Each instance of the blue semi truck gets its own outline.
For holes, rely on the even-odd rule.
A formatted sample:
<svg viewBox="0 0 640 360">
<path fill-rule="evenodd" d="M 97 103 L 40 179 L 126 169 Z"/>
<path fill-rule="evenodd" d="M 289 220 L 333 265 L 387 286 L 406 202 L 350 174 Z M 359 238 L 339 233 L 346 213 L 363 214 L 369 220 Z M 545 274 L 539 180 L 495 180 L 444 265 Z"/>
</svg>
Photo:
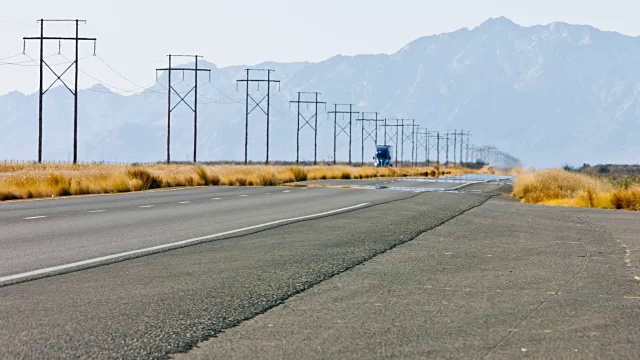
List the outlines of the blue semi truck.
<svg viewBox="0 0 640 360">
<path fill-rule="evenodd" d="M 375 161 L 375 167 L 393 167 L 392 158 L 392 146 L 386 145 L 376 145 L 376 153 L 373 158 Z"/>
</svg>

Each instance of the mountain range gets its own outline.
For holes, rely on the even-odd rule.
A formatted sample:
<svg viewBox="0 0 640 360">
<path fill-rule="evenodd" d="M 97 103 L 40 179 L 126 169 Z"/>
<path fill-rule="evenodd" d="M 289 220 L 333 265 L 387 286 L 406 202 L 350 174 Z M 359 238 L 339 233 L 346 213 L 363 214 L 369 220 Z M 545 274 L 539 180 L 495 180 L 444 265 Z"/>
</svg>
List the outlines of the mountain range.
<svg viewBox="0 0 640 360">
<path fill-rule="evenodd" d="M 288 101 L 297 99 L 297 91 L 320 92 L 320 100 L 327 102 L 326 111 L 333 110 L 333 103 L 353 103 L 355 111 L 380 112 L 380 118 L 415 118 L 417 124 L 432 131 L 464 129 L 473 133 L 472 142 L 478 145 L 490 144 L 521 159 L 526 166 L 545 167 L 587 163 L 637 163 L 640 150 L 640 39 L 583 25 L 560 23 L 523 27 L 503 17 L 490 19 L 475 28 L 419 38 L 394 53 L 350 56 L 339 55 L 317 63 L 263 63 L 251 67 L 274 69 L 273 78 L 282 82 L 271 87 L 271 160 L 295 160 L 297 111 Z M 79 91 L 79 157 L 80 161 L 148 162 L 166 159 L 167 77 L 163 72 L 156 84 L 139 94 L 125 96 L 102 85 Z M 200 62 L 199 67 L 211 70 L 210 76 L 201 73 L 199 87 L 198 160 L 242 160 L 244 155 L 245 100 L 243 84 L 235 81 L 245 77 L 245 66 L 218 67 L 209 62 Z M 13 92 L 0 97 L 0 158 L 30 160 L 37 157 L 38 95 Z M 44 99 L 44 160 L 67 160 L 72 157 L 73 99 L 65 87 L 54 87 Z M 182 161 L 191 160 L 193 141 L 193 114 L 187 106 L 180 104 L 172 114 L 172 159 Z M 265 116 L 256 109 L 250 116 L 249 137 L 249 159 L 264 160 L 266 125 Z M 318 134 L 318 159 L 331 160 L 333 156 L 333 119 L 320 107 Z M 301 160 L 313 159 L 313 131 L 307 127 L 301 131 Z M 174 73 L 175 88 L 184 94 L 193 86 L 192 73 Z M 359 161 L 362 156 L 360 148 L 361 123 L 353 121 L 353 159 Z M 338 160 L 347 160 L 348 139 L 342 135 L 338 144 Z M 251 84 L 250 93 L 258 100 L 266 94 L 266 85 Z M 365 161 L 373 156 L 373 143 L 369 142 L 365 150 Z M 309 119 L 313 109 L 303 105 L 304 116 Z M 337 119 L 343 124 L 349 119 L 341 116 Z"/>
</svg>

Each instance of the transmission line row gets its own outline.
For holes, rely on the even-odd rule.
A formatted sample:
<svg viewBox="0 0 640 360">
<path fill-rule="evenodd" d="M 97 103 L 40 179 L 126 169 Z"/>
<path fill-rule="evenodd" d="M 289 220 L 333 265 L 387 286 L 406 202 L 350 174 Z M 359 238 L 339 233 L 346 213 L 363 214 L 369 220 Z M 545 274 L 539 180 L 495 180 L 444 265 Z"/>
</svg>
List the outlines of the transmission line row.
<svg viewBox="0 0 640 360">
<path fill-rule="evenodd" d="M 59 81 L 74 97 L 73 142 L 73 164 L 78 162 L 78 80 L 80 72 L 103 84 L 126 93 L 138 93 L 109 85 L 80 68 L 78 63 L 85 58 L 79 58 L 79 46 L 81 42 L 92 42 L 94 57 L 116 75 L 146 93 L 165 94 L 167 98 L 167 129 L 166 162 L 171 163 L 171 114 L 178 106 L 185 105 L 193 114 L 193 163 L 198 162 L 198 112 L 199 96 L 212 103 L 234 104 L 245 102 L 244 164 L 248 164 L 250 115 L 255 111 L 262 113 L 266 119 L 266 136 L 265 165 L 270 163 L 271 87 L 277 85 L 280 91 L 281 81 L 273 77 L 275 69 L 245 69 L 246 77 L 236 80 L 237 87 L 242 83 L 245 88 L 245 100 L 237 100 L 226 94 L 211 82 L 211 70 L 198 67 L 201 55 L 168 55 L 168 67 L 156 69 L 156 83 L 165 88 L 166 93 L 140 85 L 123 75 L 96 54 L 96 38 L 79 36 L 80 24 L 86 24 L 86 20 L 48 19 L 39 19 L 40 36 L 24 37 L 23 53 L 0 59 L 0 65 L 34 66 L 37 61 L 39 69 L 38 162 L 42 162 L 43 97 Z M 320 101 L 320 92 L 301 92 L 289 103 L 297 105 L 296 152 L 296 165 L 300 162 L 301 132 L 309 128 L 314 134 L 314 166 L 318 161 L 318 106 L 323 105 L 328 116 L 333 117 L 333 164 L 337 163 L 337 143 L 343 138 L 348 138 L 348 163 L 352 165 L 353 125 L 360 122 L 361 162 L 364 166 L 365 144 L 371 142 L 375 145 L 395 146 L 395 164 L 405 166 L 405 145 L 411 145 L 410 165 L 418 165 L 419 151 L 424 150 L 425 164 L 431 165 L 432 150 L 436 151 L 436 163 L 440 165 L 441 151 L 445 151 L 445 165 L 450 166 L 450 149 L 453 153 L 453 165 L 478 160 L 508 163 L 518 161 L 493 147 L 475 147 L 470 144 L 471 133 L 463 130 L 450 130 L 444 133 L 429 131 L 417 124 L 415 119 L 399 118 L 381 118 L 379 112 L 358 112 L 354 103 L 333 103 L 333 111 L 326 111 L 326 101 Z M 198 94 L 200 73 L 209 74 L 209 81 L 201 86 L 209 84 L 231 102 L 223 102 L 214 100 Z M 60 24 L 75 26 L 75 36 L 45 36 L 45 24 Z M 193 85 L 185 92 L 178 91 L 173 80 L 174 72 L 187 73 L 193 73 Z M 39 61 L 25 54 L 27 41 L 39 41 Z M 73 60 L 67 59 L 61 52 L 63 42 L 74 42 L 75 56 Z M 174 67 L 173 58 L 194 58 L 194 67 Z M 45 42 L 58 41 L 58 54 L 44 56 Z M 45 89 L 44 74 L 46 69 L 56 78 Z M 57 64 L 49 63 L 48 58 L 61 55 L 68 62 Z M 72 86 L 63 78 L 72 68 L 75 75 Z M 167 75 L 167 86 L 163 85 L 157 80 L 159 70 Z M 29 61 L 9 62 L 20 55 L 28 56 Z M 304 112 L 300 107 L 304 105 L 312 105 L 313 112 Z M 69 65 L 61 72 L 54 70 L 55 65 Z M 383 144 L 379 143 L 379 132 L 383 130 Z M 260 94 L 260 85 L 266 87 L 266 94 Z M 258 87 L 256 92 L 249 91 L 254 84 Z"/>
</svg>

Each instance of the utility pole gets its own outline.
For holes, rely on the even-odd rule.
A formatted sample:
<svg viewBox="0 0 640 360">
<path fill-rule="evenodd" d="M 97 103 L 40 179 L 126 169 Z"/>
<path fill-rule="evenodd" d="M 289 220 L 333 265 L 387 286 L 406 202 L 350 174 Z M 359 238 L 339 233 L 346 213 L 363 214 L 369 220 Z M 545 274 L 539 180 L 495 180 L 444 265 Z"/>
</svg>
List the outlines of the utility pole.
<svg viewBox="0 0 640 360">
<path fill-rule="evenodd" d="M 245 157 L 244 161 L 245 165 L 248 164 L 248 141 L 249 115 L 258 107 L 266 116 L 267 127 L 266 128 L 266 157 L 265 164 L 269 163 L 270 124 L 270 91 L 272 82 L 280 85 L 280 80 L 271 80 L 271 74 L 276 70 L 268 69 L 248 69 L 246 69 L 246 79 L 237 80 L 237 83 L 246 83 L 246 94 L 245 129 Z M 261 83 L 267 83 L 267 94 L 262 99 L 258 101 L 249 94 L 249 83 L 258 83 L 258 90 Z M 267 79 L 257 79 L 251 78 L 251 72 L 267 72 Z M 249 107 L 249 102 L 250 98 L 255 105 L 250 111 Z M 266 110 L 260 105 L 266 100 Z"/>
<path fill-rule="evenodd" d="M 399 119 L 395 119 L 396 124 L 387 124 L 387 119 L 383 119 L 384 125 L 382 125 L 384 128 L 385 145 L 393 144 L 395 148 L 394 152 L 395 154 L 395 159 L 394 163 L 398 166 L 398 159 L 399 129 L 401 126 L 399 123 Z M 388 133 L 387 128 L 395 128 L 395 132 Z"/>
<path fill-rule="evenodd" d="M 415 119 L 411 119 L 412 123 L 412 125 L 410 125 L 411 129 L 411 134 L 412 150 L 411 161 L 412 159 L 412 164 L 414 167 L 417 166 L 416 155 L 417 157 L 416 140 L 415 131 L 417 127 L 419 127 L 420 126 L 415 124 Z"/>
<path fill-rule="evenodd" d="M 427 132 L 429 138 L 437 140 L 435 142 L 435 148 L 437 156 L 436 160 L 436 164 L 440 166 L 440 132 Z M 431 144 L 430 149 L 430 151 L 433 147 L 434 144 Z"/>
<path fill-rule="evenodd" d="M 307 126 L 313 130 L 315 134 L 314 137 L 314 165 L 317 165 L 317 145 L 318 123 L 318 104 L 324 104 L 326 109 L 326 102 L 322 102 L 318 101 L 318 98 L 321 93 L 317 92 L 297 92 L 297 101 L 291 101 L 289 102 L 297 104 L 297 112 L 298 116 L 297 120 L 296 165 L 300 164 L 299 163 L 300 141 L 300 131 L 304 129 Z M 315 110 L 313 115 L 309 118 L 305 117 L 301 112 L 301 104 L 311 104 L 315 105 Z M 300 99 L 302 95 L 315 95 L 315 100 L 310 101 Z M 304 122 L 301 127 L 301 118 Z M 313 125 L 310 122 L 315 121 Z"/>
<path fill-rule="evenodd" d="M 464 139 L 466 135 L 467 139 L 470 133 L 463 130 L 461 130 L 460 133 L 460 165 L 463 166 L 464 160 L 464 155 L 463 149 L 464 149 L 463 145 L 465 140 Z M 467 142 L 468 144 L 468 139 Z"/>
<path fill-rule="evenodd" d="M 424 149 L 425 161 L 425 166 L 429 166 L 429 145 L 428 128 L 417 128 L 416 137 L 416 164 L 418 161 L 418 150 Z"/>
<path fill-rule="evenodd" d="M 441 136 L 441 139 L 445 141 L 446 146 L 445 153 L 446 158 L 445 159 L 445 167 L 448 167 L 449 165 L 449 146 L 450 134 L 446 132 L 445 136 Z"/>
<path fill-rule="evenodd" d="M 412 160 L 411 160 L 413 163 L 413 157 L 414 149 L 413 151 L 414 141 L 414 130 L 417 125 L 415 125 L 415 119 L 398 119 L 400 122 L 402 136 L 401 149 L 401 158 L 404 168 L 404 160 L 405 162 L 404 153 L 404 145 L 405 141 L 410 140 L 412 143 Z M 411 127 L 411 133 L 408 133 L 405 135 L 404 127 Z M 412 121 L 411 125 L 403 123 L 406 121 Z"/>
<path fill-rule="evenodd" d="M 472 162 L 472 158 L 470 156 L 470 149 L 471 139 L 472 135 L 471 132 L 468 132 L 467 134 L 466 153 L 467 164 Z"/>
<path fill-rule="evenodd" d="M 78 130 L 78 92 L 79 62 L 79 45 L 80 41 L 90 41 L 94 42 L 94 56 L 95 50 L 96 38 L 84 38 L 79 37 L 79 23 L 86 24 L 86 21 L 77 19 L 73 20 L 59 19 L 40 19 L 40 37 L 24 37 L 25 45 L 26 50 L 26 40 L 38 40 L 40 44 L 39 77 L 39 111 L 38 134 L 38 163 L 42 163 L 43 113 L 43 97 L 59 80 L 74 97 L 74 128 L 73 151 L 73 164 L 77 164 Z M 59 45 L 63 41 L 73 41 L 75 44 L 75 59 L 59 76 L 44 59 L 44 40 L 51 41 L 58 41 Z M 44 24 L 51 22 L 55 23 L 64 22 L 68 22 L 75 23 L 75 37 L 45 37 L 44 32 Z M 74 66 L 75 74 L 74 90 L 71 89 L 62 78 L 70 68 Z M 44 91 L 44 69 L 45 65 L 57 79 Z"/>
<path fill-rule="evenodd" d="M 379 113 L 377 112 L 361 112 L 361 118 L 355 120 L 358 122 L 361 122 L 361 161 L 364 166 L 364 147 L 365 141 L 370 139 L 374 142 L 374 146 L 378 146 L 378 123 L 384 121 L 378 119 Z M 365 121 L 368 125 L 373 122 L 375 128 L 372 130 L 365 127 Z M 372 118 L 368 118 L 369 114 L 376 115 Z"/>
<path fill-rule="evenodd" d="M 359 113 L 353 111 L 354 104 L 334 104 L 334 111 L 329 111 L 328 114 L 333 114 L 334 118 L 334 138 L 333 161 L 335 165 L 337 162 L 336 156 L 337 150 L 337 139 L 341 134 L 345 134 L 349 139 L 349 165 L 352 165 L 352 125 L 353 115 Z M 344 125 L 338 124 L 337 115 L 342 114 L 343 116 L 347 114 L 349 115 L 349 122 Z M 343 110 L 338 110 L 339 107 L 343 108 L 347 106 L 349 107 L 349 111 Z M 346 131 L 348 126 L 348 132 Z"/>
<path fill-rule="evenodd" d="M 458 134 L 456 129 L 452 130 L 454 131 L 449 130 L 446 135 L 450 137 L 453 136 L 453 166 L 456 166 L 457 160 L 457 136 Z M 448 163 L 448 156 L 447 158 L 447 165 Z M 447 141 L 447 147 L 449 143 Z"/>
<path fill-rule="evenodd" d="M 179 105 L 183 103 L 193 112 L 194 116 L 193 120 L 194 124 L 193 157 L 193 162 L 197 164 L 197 132 L 198 106 L 198 76 L 199 72 L 206 72 L 210 75 L 211 70 L 207 69 L 199 69 L 198 62 L 202 56 L 196 55 L 180 55 L 168 54 L 169 64 L 169 68 L 164 68 L 156 69 L 156 72 L 161 71 L 166 71 L 168 75 L 168 84 L 167 89 L 168 93 L 167 106 L 167 164 L 170 164 L 171 160 L 170 153 L 171 121 L 171 113 Z M 194 85 L 185 95 L 181 95 L 172 85 L 172 71 L 190 72 L 194 72 Z M 172 67 L 172 59 L 176 57 L 181 57 L 194 58 L 195 62 L 194 68 L 183 68 L 185 67 L 176 68 Z M 185 100 L 191 93 L 191 92 L 194 92 L 193 107 Z M 179 100 L 175 105 L 171 105 L 172 92 L 178 96 Z"/>
</svg>

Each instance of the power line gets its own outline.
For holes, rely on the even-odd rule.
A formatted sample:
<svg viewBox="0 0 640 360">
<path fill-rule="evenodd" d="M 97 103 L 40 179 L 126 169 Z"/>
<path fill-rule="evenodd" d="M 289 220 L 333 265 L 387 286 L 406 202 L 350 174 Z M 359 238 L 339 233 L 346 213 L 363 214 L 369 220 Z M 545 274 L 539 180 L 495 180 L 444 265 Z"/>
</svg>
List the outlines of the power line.
<svg viewBox="0 0 640 360">
<path fill-rule="evenodd" d="M 216 90 L 226 98 L 232 101 L 234 102 L 232 103 L 240 103 L 244 101 L 242 99 L 238 100 L 235 99 L 225 93 L 217 87 L 216 88 L 215 84 L 211 83 L 211 84 L 215 90 Z"/>
<path fill-rule="evenodd" d="M 0 65 L 13 66 L 36 67 L 41 66 L 38 64 L 31 64 L 39 60 L 34 59 L 25 53 L 19 54 L 25 56 L 29 58 L 29 60 L 15 62 L 7 62 L 0 60 Z M 58 63 L 52 63 L 48 65 L 51 66 L 67 65 L 73 62 L 73 61 L 67 59 L 67 61 Z M 55 56 L 59 56 L 62 54 L 51 54 L 53 55 L 44 56 L 43 59 L 47 59 Z M 85 59 L 93 55 L 91 55 L 78 59 L 81 60 Z"/>
<path fill-rule="evenodd" d="M 148 90 L 146 88 L 140 85 L 126 77 L 116 70 L 102 59 L 100 56 L 96 55 L 95 57 L 110 70 L 123 79 L 137 87 L 144 90 Z"/>
<path fill-rule="evenodd" d="M 84 89 L 90 91 L 106 93 L 123 94 L 130 94 L 151 93 L 164 94 L 164 92 L 161 92 L 135 85 L 145 90 L 141 92 L 137 90 L 132 90 L 124 89 L 102 80 L 89 73 L 81 68 L 78 70 L 90 78 L 105 86 L 118 90 L 117 92 L 112 91 L 108 92 L 91 90 L 92 89 Z M 152 83 L 146 86 L 148 87 L 154 84 Z M 92 57 L 91 55 L 86 57 Z M 65 59 L 64 55 L 62 55 Z"/>
<path fill-rule="evenodd" d="M 18 22 L 7 20 L 0 19 L 0 22 L 3 23 L 14 25 L 29 27 L 39 27 L 39 25 L 35 24 L 30 24 Z M 73 25 L 54 25 L 48 27 L 55 27 L 53 28 L 60 27 L 69 27 Z"/>
<path fill-rule="evenodd" d="M 2 61 L 6 60 L 20 56 L 24 55 L 22 54 L 24 53 L 19 53 L 17 54 L 3 58 L 0 58 L 0 61 Z"/>
</svg>

